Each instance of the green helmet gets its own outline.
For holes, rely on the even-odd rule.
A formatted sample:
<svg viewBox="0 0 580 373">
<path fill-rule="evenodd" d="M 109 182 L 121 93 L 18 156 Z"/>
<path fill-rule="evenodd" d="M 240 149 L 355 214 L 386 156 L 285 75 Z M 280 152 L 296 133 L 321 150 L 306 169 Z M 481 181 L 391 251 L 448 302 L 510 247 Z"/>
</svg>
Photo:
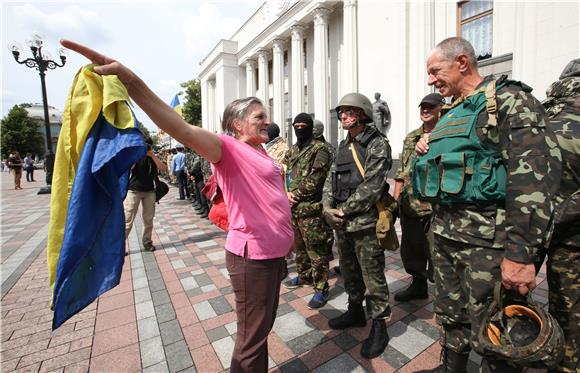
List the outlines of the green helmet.
<svg viewBox="0 0 580 373">
<path fill-rule="evenodd" d="M 343 106 L 348 106 L 357 107 L 363 110 L 366 117 L 360 120 L 361 123 L 373 123 L 373 112 L 372 105 L 369 99 L 365 96 L 359 93 L 349 93 L 342 97 L 339 103 L 335 109 L 337 113 L 338 118 L 340 119 L 339 108 Z"/>
<path fill-rule="evenodd" d="M 522 366 L 537 368 L 554 368 L 562 359 L 564 351 L 564 339 L 562 329 L 553 317 L 533 300 L 530 292 L 526 298 L 510 294 L 503 294 L 501 283 L 497 284 L 493 301 L 490 304 L 478 335 L 479 342 L 485 354 L 495 356 L 501 359 L 510 361 Z"/>
</svg>

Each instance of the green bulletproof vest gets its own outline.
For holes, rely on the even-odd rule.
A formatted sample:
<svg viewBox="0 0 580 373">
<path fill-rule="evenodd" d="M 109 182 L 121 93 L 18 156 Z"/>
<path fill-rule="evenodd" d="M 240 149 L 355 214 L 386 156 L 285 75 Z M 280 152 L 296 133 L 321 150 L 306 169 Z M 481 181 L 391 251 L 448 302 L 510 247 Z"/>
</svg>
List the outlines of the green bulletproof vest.
<svg viewBox="0 0 580 373">
<path fill-rule="evenodd" d="M 482 111 L 487 109 L 490 118 L 488 125 L 497 126 L 496 113 L 497 109 L 495 99 L 496 91 L 509 82 L 503 81 L 496 87 L 495 81 L 491 81 L 487 87 L 468 97 L 461 103 L 442 116 L 431 133 L 429 139 L 429 151 L 413 161 L 411 180 L 416 196 L 421 199 L 437 204 L 502 202 L 505 201 L 507 173 L 499 150 L 486 148 L 481 142 L 476 132 L 476 124 L 478 116 Z"/>
</svg>

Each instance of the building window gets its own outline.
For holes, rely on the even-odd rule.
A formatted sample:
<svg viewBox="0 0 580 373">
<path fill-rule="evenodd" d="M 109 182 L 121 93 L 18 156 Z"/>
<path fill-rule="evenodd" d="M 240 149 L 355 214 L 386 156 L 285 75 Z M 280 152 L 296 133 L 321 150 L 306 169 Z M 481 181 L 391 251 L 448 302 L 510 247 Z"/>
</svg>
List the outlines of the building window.
<svg viewBox="0 0 580 373">
<path fill-rule="evenodd" d="M 286 51 L 284 52 L 283 63 L 284 77 L 288 77 L 288 52 Z"/>
<path fill-rule="evenodd" d="M 470 42 L 474 47 L 477 60 L 486 59 L 492 57 L 492 40 L 493 32 L 492 28 L 493 20 L 493 0 L 471 0 L 458 3 L 458 34 Z"/>
</svg>

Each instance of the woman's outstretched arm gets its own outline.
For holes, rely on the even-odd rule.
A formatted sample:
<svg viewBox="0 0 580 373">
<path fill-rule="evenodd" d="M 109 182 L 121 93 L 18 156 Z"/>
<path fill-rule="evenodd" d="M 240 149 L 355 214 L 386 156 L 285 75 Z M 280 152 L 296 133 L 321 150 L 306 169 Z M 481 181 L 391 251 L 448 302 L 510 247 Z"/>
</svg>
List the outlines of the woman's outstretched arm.
<svg viewBox="0 0 580 373">
<path fill-rule="evenodd" d="M 60 40 L 63 46 L 84 56 L 96 64 L 94 71 L 102 75 L 116 75 L 127 88 L 130 96 L 135 102 L 151 119 L 161 129 L 186 146 L 192 149 L 212 163 L 216 163 L 220 161 L 222 153 L 222 144 L 220 138 L 215 134 L 204 129 L 189 124 L 176 112 L 156 95 L 137 75 L 128 68 L 115 60 L 105 56 L 83 45 L 67 40 Z"/>
</svg>

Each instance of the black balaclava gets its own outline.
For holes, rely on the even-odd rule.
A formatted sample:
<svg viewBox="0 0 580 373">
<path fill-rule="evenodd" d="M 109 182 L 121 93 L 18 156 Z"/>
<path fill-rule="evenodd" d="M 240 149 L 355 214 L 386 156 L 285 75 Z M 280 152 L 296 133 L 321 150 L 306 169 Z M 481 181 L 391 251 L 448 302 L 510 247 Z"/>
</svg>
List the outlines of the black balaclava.
<svg viewBox="0 0 580 373">
<path fill-rule="evenodd" d="M 298 128 L 294 127 L 294 131 L 296 135 L 298 146 L 302 146 L 310 141 L 313 137 L 313 119 L 309 114 L 305 113 L 300 113 L 294 118 L 293 125 L 297 123 L 305 123 L 306 127 L 302 128 Z"/>
<path fill-rule="evenodd" d="M 273 122 L 269 124 L 267 128 L 267 131 L 269 138 L 268 142 L 270 142 L 276 138 L 279 137 L 280 133 L 280 129 L 278 125 L 275 123 Z"/>
</svg>

